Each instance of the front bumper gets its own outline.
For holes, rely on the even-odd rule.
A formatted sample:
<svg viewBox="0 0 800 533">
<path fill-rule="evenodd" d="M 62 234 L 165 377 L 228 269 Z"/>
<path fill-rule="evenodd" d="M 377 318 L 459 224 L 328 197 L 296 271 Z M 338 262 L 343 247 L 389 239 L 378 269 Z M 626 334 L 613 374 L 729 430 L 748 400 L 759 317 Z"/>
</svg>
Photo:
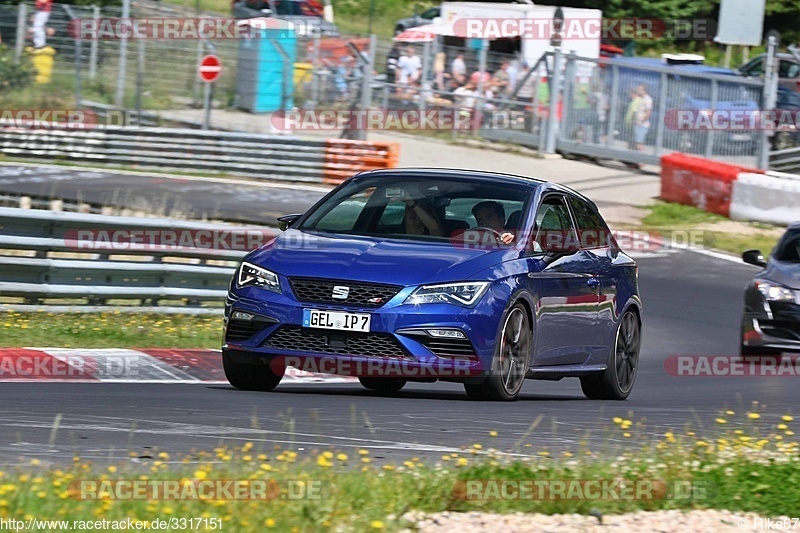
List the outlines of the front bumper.
<svg viewBox="0 0 800 533">
<path fill-rule="evenodd" d="M 758 307 L 754 305 L 749 309 L 746 308 L 742 322 L 742 344 L 749 347 L 770 348 L 786 351 L 800 352 L 800 303 L 788 302 L 766 302 L 762 302 L 762 306 Z M 752 295 L 751 300 L 757 298 Z"/>
<path fill-rule="evenodd" d="M 223 348 L 237 363 L 273 364 L 277 373 L 287 365 L 309 372 L 356 376 L 398 377 L 423 380 L 436 379 L 466 382 L 483 379 L 491 368 L 495 347 L 495 338 L 502 312 L 502 302 L 487 294 L 478 306 L 469 309 L 443 304 L 408 305 L 388 303 L 378 309 L 346 307 L 298 302 L 281 294 L 267 294 L 264 301 L 240 297 L 231 292 L 226 303 L 225 314 L 225 340 Z M 339 310 L 355 313 L 367 313 L 371 315 L 370 333 L 346 333 L 336 330 L 303 327 L 303 309 Z M 466 339 L 434 339 L 424 331 L 428 329 L 448 329 L 462 331 Z M 231 317 L 238 311 L 255 315 L 248 325 Z M 397 299 L 401 302 L 406 296 L 402 290 Z"/>
</svg>

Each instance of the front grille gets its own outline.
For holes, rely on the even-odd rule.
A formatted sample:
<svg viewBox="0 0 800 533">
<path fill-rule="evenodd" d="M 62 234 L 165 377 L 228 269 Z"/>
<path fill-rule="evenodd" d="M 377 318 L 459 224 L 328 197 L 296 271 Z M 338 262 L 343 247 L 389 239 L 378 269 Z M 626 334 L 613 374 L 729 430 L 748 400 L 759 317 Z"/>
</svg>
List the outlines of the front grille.
<svg viewBox="0 0 800 533">
<path fill-rule="evenodd" d="M 298 301 L 312 303 L 320 303 L 369 307 L 377 308 L 382 306 L 400 291 L 403 287 L 394 285 L 357 283 L 341 280 L 315 279 L 306 278 L 290 278 L 291 287 Z M 332 295 L 334 286 L 345 286 L 349 288 L 347 299 L 334 299 Z"/>
<path fill-rule="evenodd" d="M 236 320 L 229 320 L 225 338 L 229 342 L 241 342 L 250 339 L 252 336 L 266 328 L 271 323 L 260 321 Z"/>
<path fill-rule="evenodd" d="M 327 332 L 294 326 L 283 326 L 270 335 L 264 343 L 265 347 L 283 350 L 342 355 L 405 358 L 406 352 L 395 338 L 389 334 L 371 333 L 347 333 L 335 331 Z"/>
<path fill-rule="evenodd" d="M 425 337 L 416 339 L 438 357 L 474 357 L 475 353 L 474 349 L 470 341 L 466 339 L 452 339 Z"/>
</svg>

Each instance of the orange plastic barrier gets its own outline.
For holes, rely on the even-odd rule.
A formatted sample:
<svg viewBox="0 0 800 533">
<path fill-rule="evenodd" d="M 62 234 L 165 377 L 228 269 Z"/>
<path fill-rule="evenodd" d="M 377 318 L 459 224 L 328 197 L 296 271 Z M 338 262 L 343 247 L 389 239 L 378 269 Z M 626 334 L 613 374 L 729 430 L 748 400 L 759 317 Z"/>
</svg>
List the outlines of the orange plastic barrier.
<svg viewBox="0 0 800 533">
<path fill-rule="evenodd" d="M 385 168 L 393 168 L 397 166 L 399 155 L 399 143 L 331 139 L 326 142 L 325 157 L 325 166 L 323 181 L 329 184 L 338 184 L 357 173 L 364 171 Z"/>
<path fill-rule="evenodd" d="M 681 153 L 673 153 L 661 157 L 661 200 L 694 206 L 707 211 L 728 217 L 730 213 L 730 206 L 733 184 L 740 172 L 763 173 L 765 171 L 741 166 L 727 164 L 696 157 L 689 156 Z"/>
</svg>

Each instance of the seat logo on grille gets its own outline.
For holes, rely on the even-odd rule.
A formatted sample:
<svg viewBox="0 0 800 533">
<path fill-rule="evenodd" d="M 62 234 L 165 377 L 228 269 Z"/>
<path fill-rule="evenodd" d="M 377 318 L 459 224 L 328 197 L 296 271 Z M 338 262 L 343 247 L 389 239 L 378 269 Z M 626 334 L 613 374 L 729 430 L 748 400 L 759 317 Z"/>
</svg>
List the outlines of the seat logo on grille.
<svg viewBox="0 0 800 533">
<path fill-rule="evenodd" d="M 347 286 L 334 286 L 332 292 L 332 298 L 339 300 L 344 300 L 348 298 L 350 288 Z"/>
</svg>

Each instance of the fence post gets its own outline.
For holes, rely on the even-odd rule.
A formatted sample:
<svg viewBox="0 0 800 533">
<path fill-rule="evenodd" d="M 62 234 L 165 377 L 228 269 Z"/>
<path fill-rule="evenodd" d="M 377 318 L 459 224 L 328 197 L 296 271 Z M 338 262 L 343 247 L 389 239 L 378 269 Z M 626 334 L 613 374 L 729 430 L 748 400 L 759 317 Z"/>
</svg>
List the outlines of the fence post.
<svg viewBox="0 0 800 533">
<path fill-rule="evenodd" d="M 550 91 L 549 112 L 547 128 L 547 135 L 545 147 L 545 153 L 552 154 L 556 152 L 556 138 L 558 127 L 558 123 L 556 115 L 558 107 L 558 101 L 560 97 L 562 82 L 562 78 L 564 75 L 562 66 L 563 62 L 563 53 L 560 46 L 556 46 L 554 53 L 554 66 Z"/>
<path fill-rule="evenodd" d="M 143 82 L 146 56 L 145 49 L 145 39 L 138 39 L 138 46 L 137 70 L 136 81 L 136 89 L 135 102 L 137 122 L 137 126 L 141 127 L 142 100 Z"/>
<path fill-rule="evenodd" d="M 368 55 L 369 60 L 367 64 L 363 66 L 362 86 L 361 95 L 361 111 L 364 112 L 370 108 L 372 103 L 372 84 L 377 42 L 375 33 L 370 35 Z M 366 140 L 366 128 L 360 128 L 357 133 L 360 140 Z"/>
<path fill-rule="evenodd" d="M 656 155 L 660 156 L 662 152 L 666 123 L 666 102 L 668 94 L 668 80 L 666 72 L 662 72 L 660 76 L 660 85 L 658 99 L 658 104 L 656 128 Z"/>
<path fill-rule="evenodd" d="M 321 36 L 320 32 L 314 32 L 313 45 L 311 58 L 312 64 L 311 95 L 310 101 L 307 101 L 305 107 L 309 109 L 316 109 L 319 99 L 319 87 L 320 75 L 318 71 L 319 67 Z"/>
<path fill-rule="evenodd" d="M 612 81 L 609 108 L 607 119 L 607 125 L 606 146 L 613 146 L 615 139 L 615 131 L 619 100 L 619 67 L 616 65 L 612 65 Z"/>
<path fill-rule="evenodd" d="M 778 80 L 776 74 L 776 67 L 775 56 L 776 50 L 780 43 L 780 35 L 776 30 L 771 30 L 767 35 L 767 50 L 766 63 L 764 73 L 764 107 L 762 114 L 768 114 L 774 110 L 777 98 Z M 758 169 L 769 169 L 769 157 L 770 145 L 769 132 L 764 127 L 760 136 L 760 144 L 758 152 Z"/>
<path fill-rule="evenodd" d="M 704 151 L 704 157 L 708 159 L 712 158 L 713 152 L 714 138 L 715 132 L 713 128 L 709 129 Z M 711 92 L 710 109 L 712 113 L 717 109 L 718 95 L 719 90 L 718 83 L 714 78 L 711 82 Z"/>
<path fill-rule="evenodd" d="M 26 4 L 20 3 L 18 6 L 18 14 L 16 34 L 15 53 L 15 64 L 19 64 L 25 44 L 27 28 L 26 17 L 27 16 L 26 12 L 27 8 Z"/>
<path fill-rule="evenodd" d="M 574 51 L 571 51 L 566 57 L 565 76 L 563 84 L 562 113 L 561 122 L 563 127 L 559 129 L 559 134 L 563 134 L 565 138 L 573 140 L 573 132 L 576 128 L 575 122 L 576 118 L 571 111 L 574 98 L 574 94 L 575 88 L 579 86 L 575 79 L 576 71 L 576 56 Z"/>
<path fill-rule="evenodd" d="M 98 43 L 97 30 L 92 35 L 90 47 L 89 70 L 89 79 L 94 80 L 96 76 L 98 53 Z M 100 8 L 97 6 L 92 6 L 92 17 L 95 22 L 93 27 L 97 28 L 99 23 L 97 22 L 100 17 Z"/>
<path fill-rule="evenodd" d="M 117 85 L 115 99 L 115 105 L 118 107 L 123 107 L 124 99 L 127 51 L 127 32 L 123 31 L 120 41 L 120 52 L 117 77 Z M 122 17 L 123 24 L 130 24 L 130 0 L 123 0 Z"/>
</svg>

